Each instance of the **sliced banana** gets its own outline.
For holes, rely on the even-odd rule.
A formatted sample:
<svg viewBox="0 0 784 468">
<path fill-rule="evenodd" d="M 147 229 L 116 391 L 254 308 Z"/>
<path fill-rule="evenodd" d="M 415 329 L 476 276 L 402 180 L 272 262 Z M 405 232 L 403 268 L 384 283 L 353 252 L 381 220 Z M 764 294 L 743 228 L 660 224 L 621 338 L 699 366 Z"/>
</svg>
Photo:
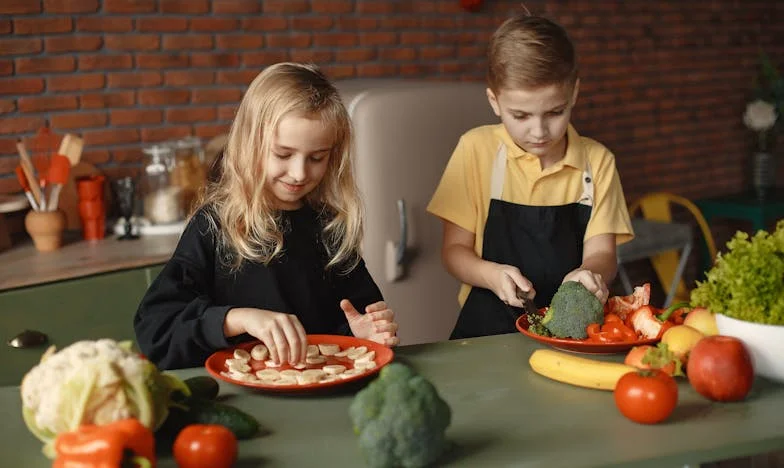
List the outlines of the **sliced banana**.
<svg viewBox="0 0 784 468">
<path fill-rule="evenodd" d="M 353 345 L 350 347 L 345 349 L 334 354 L 335 357 L 345 357 L 356 349 Z"/>
<path fill-rule="evenodd" d="M 271 383 L 274 385 L 282 386 L 285 385 L 297 385 L 298 383 L 297 379 L 289 377 L 283 377 Z"/>
<path fill-rule="evenodd" d="M 256 372 L 256 377 L 262 380 L 267 381 L 273 381 L 277 380 L 281 377 L 281 373 L 275 369 L 264 369 Z"/>
<path fill-rule="evenodd" d="M 340 380 L 340 377 L 337 375 L 326 374 L 319 379 L 319 383 L 326 383 L 335 381 Z"/>
<path fill-rule="evenodd" d="M 263 362 L 266 367 L 275 368 L 280 367 L 281 365 L 281 364 L 271 360 L 267 360 Z"/>
<path fill-rule="evenodd" d="M 294 364 L 292 367 L 296 369 L 304 369 L 308 366 L 306 364 L 302 363 L 296 363 L 298 364 Z"/>
<path fill-rule="evenodd" d="M 263 344 L 256 344 L 252 349 L 250 353 L 251 358 L 258 361 L 262 361 L 266 360 L 269 354 L 268 348 Z M 236 353 L 235 356 L 236 358 Z"/>
<path fill-rule="evenodd" d="M 237 348 L 239 349 L 235 349 L 233 354 L 235 359 L 238 359 L 246 361 L 250 360 L 251 356 L 246 350 Z"/>
<path fill-rule="evenodd" d="M 324 356 L 316 355 L 318 356 L 314 356 L 308 357 L 306 359 L 306 363 L 312 365 L 320 364 L 324 364 L 326 362 L 326 358 Z"/>
<path fill-rule="evenodd" d="M 354 360 L 357 361 L 370 361 L 375 359 L 376 353 L 375 351 L 371 350 L 359 356 Z"/>
<path fill-rule="evenodd" d="M 301 372 L 301 371 L 294 369 L 287 369 L 279 372 L 280 376 L 283 377 L 288 377 L 295 378 L 302 373 Z"/>
<path fill-rule="evenodd" d="M 340 374 L 346 371 L 346 366 L 342 365 L 325 365 L 322 369 L 326 374 L 337 375 L 335 374 Z"/>
<path fill-rule="evenodd" d="M 348 369 L 344 372 L 340 374 L 338 374 L 338 377 L 342 379 L 347 379 L 364 373 L 365 372 L 359 369 L 354 368 L 352 369 Z"/>
<path fill-rule="evenodd" d="M 330 356 L 334 355 L 340 351 L 340 346 L 336 344 L 328 344 L 318 344 L 318 348 L 321 354 L 325 356 Z"/>
<path fill-rule="evenodd" d="M 357 347 L 349 353 L 347 355 L 348 358 L 353 360 L 367 352 L 367 347 L 365 346 L 360 346 L 358 347 Z"/>
<path fill-rule="evenodd" d="M 319 346 L 315 345 L 307 345 L 306 357 L 311 357 L 320 355 L 319 354 Z"/>
<path fill-rule="evenodd" d="M 375 361 L 370 361 L 365 360 L 361 361 L 355 361 L 354 364 L 354 369 L 366 370 L 375 368 L 377 366 L 376 365 Z"/>
<path fill-rule="evenodd" d="M 239 359 L 228 359 L 224 362 L 226 367 L 229 371 L 238 372 L 249 372 L 251 368 L 250 367 L 245 360 Z"/>
</svg>

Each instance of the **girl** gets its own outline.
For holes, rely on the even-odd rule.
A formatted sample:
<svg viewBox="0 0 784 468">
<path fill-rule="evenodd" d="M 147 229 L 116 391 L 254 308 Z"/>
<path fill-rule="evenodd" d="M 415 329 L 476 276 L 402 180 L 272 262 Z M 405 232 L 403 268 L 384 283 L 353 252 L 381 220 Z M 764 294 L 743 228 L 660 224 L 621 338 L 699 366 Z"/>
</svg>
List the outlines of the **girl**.
<svg viewBox="0 0 784 468">
<path fill-rule="evenodd" d="M 141 352 L 162 369 L 201 366 L 212 352 L 255 337 L 269 347 L 271 360 L 295 364 L 306 359 L 306 333 L 350 334 L 391 346 L 398 344 L 393 311 L 386 306 L 359 253 L 362 234 L 361 202 L 353 177 L 350 120 L 335 88 L 315 66 L 283 63 L 266 68 L 251 84 L 240 105 L 231 128 L 217 181 L 208 185 L 203 202 L 191 218 L 172 257 L 146 293 L 135 316 L 134 325 Z"/>
</svg>

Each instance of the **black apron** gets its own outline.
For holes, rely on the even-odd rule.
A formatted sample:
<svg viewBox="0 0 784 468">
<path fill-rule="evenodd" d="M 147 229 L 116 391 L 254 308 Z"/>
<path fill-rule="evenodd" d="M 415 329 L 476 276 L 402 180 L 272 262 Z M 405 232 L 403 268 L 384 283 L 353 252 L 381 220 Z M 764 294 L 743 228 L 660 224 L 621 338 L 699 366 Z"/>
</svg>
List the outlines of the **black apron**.
<svg viewBox="0 0 784 468">
<path fill-rule="evenodd" d="M 593 183 L 590 164 L 583 173 L 583 193 L 577 202 L 558 206 L 532 206 L 512 203 L 500 200 L 506 168 L 506 146 L 502 144 L 497 153 L 491 180 L 491 198 L 488 215 L 484 231 L 482 258 L 489 261 L 518 267 L 523 275 L 531 281 L 536 291 L 535 303 L 538 308 L 548 306 L 565 275 L 582 264 L 583 241 L 593 204 Z M 458 339 L 516 332 L 515 321 L 523 313 L 523 309 L 507 306 L 490 290 L 474 286 L 464 304 L 450 339 Z"/>
</svg>

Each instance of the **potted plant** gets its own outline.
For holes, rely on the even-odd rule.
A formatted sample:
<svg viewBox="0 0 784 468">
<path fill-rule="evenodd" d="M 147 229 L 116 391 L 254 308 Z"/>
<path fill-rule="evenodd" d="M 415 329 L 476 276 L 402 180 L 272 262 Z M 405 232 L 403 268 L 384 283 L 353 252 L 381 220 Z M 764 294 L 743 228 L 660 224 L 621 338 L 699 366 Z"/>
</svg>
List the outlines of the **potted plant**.
<svg viewBox="0 0 784 468">
<path fill-rule="evenodd" d="M 775 160 L 771 150 L 774 138 L 773 132 L 779 116 L 784 110 L 784 81 L 768 56 L 763 52 L 761 56 L 761 72 L 755 83 L 754 90 L 754 99 L 747 104 L 743 117 L 744 124 L 756 134 L 756 148 L 753 154 L 752 165 L 752 184 L 759 198 L 763 198 L 775 185 Z"/>
<path fill-rule="evenodd" d="M 715 314 L 719 334 L 737 337 L 742 340 L 751 353 L 756 373 L 784 383 L 784 293 L 784 220 L 780 220 L 772 234 L 762 230 L 751 236 L 744 232 L 737 232 L 727 244 L 727 251 L 718 253 L 714 266 L 706 273 L 706 281 L 699 282 L 691 294 L 691 305 L 705 307 Z"/>
</svg>

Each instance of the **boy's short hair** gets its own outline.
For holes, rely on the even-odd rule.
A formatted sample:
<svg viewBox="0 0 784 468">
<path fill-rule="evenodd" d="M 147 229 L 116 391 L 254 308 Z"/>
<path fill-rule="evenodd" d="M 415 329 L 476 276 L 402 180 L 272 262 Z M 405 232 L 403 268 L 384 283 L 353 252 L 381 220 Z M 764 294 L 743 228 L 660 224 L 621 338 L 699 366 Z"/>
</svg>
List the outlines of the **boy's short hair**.
<svg viewBox="0 0 784 468">
<path fill-rule="evenodd" d="M 578 75 L 578 70 L 574 46 L 564 28 L 552 21 L 542 17 L 525 14 L 513 17 L 505 21 L 494 33 L 490 41 L 488 51 L 488 85 L 495 94 L 502 89 L 534 88 L 556 84 L 571 86 L 575 85 Z"/>
</svg>

